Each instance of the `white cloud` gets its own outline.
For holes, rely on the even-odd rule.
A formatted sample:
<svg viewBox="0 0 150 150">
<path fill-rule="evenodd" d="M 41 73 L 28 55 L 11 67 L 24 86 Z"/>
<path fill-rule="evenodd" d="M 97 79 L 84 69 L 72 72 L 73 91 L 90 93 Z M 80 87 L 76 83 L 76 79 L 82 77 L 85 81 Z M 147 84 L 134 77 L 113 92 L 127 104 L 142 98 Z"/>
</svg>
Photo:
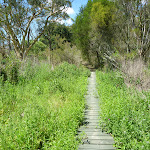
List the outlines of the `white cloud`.
<svg viewBox="0 0 150 150">
<path fill-rule="evenodd" d="M 75 13 L 75 12 L 73 8 L 69 7 L 65 9 L 67 9 L 67 11 L 66 11 L 68 15 L 76 14 Z"/>
<path fill-rule="evenodd" d="M 61 18 L 54 21 L 58 22 L 62 24 L 70 25 L 74 24 L 73 23 L 72 19 L 70 18 L 66 20 L 65 20 Z M 67 13 L 69 15 L 74 15 L 75 13 L 74 9 L 70 7 L 66 7 L 64 10 L 64 7 L 60 7 L 60 11 L 61 9 L 62 11 Z M 48 0 L 49 5 L 51 2 L 52 4 L 52 0 Z"/>
<path fill-rule="evenodd" d="M 73 22 L 71 18 L 70 18 L 66 20 L 60 20 L 62 19 L 58 20 L 56 21 L 62 24 L 71 25 L 73 24 Z"/>
<path fill-rule="evenodd" d="M 65 12 L 69 15 L 75 14 L 75 13 L 74 9 L 70 7 L 67 7 L 62 11 Z M 62 9 L 64 7 L 59 8 Z"/>
<path fill-rule="evenodd" d="M 65 24 L 72 25 L 73 23 L 74 22 L 70 19 L 66 20 L 65 22 L 67 23 Z"/>
<path fill-rule="evenodd" d="M 69 7 L 68 7 L 63 11 L 65 12 L 69 15 L 71 15 L 75 14 L 75 12 L 73 8 Z M 72 25 L 73 23 L 72 19 L 70 18 L 66 20 L 64 20 L 58 21 L 62 24 L 66 23 L 64 24 L 68 25 Z"/>
</svg>

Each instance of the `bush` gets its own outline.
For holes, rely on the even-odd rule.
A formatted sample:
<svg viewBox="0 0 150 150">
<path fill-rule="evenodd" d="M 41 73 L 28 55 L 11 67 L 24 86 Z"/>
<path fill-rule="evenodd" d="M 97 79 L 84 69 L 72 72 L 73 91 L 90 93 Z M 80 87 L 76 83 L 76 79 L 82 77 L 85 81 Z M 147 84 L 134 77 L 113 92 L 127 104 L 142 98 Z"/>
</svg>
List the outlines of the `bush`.
<svg viewBox="0 0 150 150">
<path fill-rule="evenodd" d="M 47 47 L 47 45 L 46 45 L 42 42 L 41 41 L 37 41 L 31 49 L 31 52 L 37 54 L 42 51 L 44 51 Z"/>
<path fill-rule="evenodd" d="M 3 68 L 0 68 L 0 76 L 2 79 L 3 84 L 4 82 L 5 81 L 7 80 L 7 74 Z"/>
<path fill-rule="evenodd" d="M 114 137 L 116 143 L 116 147 L 120 148 L 123 150 L 149 150 L 150 146 L 150 136 L 149 138 L 150 132 L 150 125 L 149 127 L 150 121 L 150 107 L 149 102 L 150 92 L 145 92 L 141 93 L 133 89 L 128 89 L 125 85 L 123 80 L 120 75 L 112 72 L 107 73 L 97 72 L 97 77 L 98 87 L 97 85 L 99 96 L 100 94 L 100 102 L 102 122 L 101 122 L 103 129 L 112 134 Z"/>
<path fill-rule="evenodd" d="M 13 85 L 8 82 L 4 84 L 3 88 L 0 88 L 0 118 L 1 122 L 0 125 L 1 131 L 0 138 L 1 136 L 0 145 L 1 149 L 54 149 L 52 150 L 59 149 L 76 149 L 78 142 L 76 139 L 77 128 L 82 121 L 83 116 L 84 102 L 84 95 L 86 91 L 87 85 L 87 77 L 90 72 L 82 68 L 78 68 L 73 65 L 69 65 L 68 63 L 64 63 L 58 67 L 53 71 L 50 70 L 50 66 L 46 64 L 36 65 L 35 66 L 29 65 L 24 70 L 18 80 L 18 84 Z"/>
<path fill-rule="evenodd" d="M 6 58 L 1 60 L 0 65 L 1 63 L 0 74 L 1 75 L 3 75 L 3 79 L 4 81 L 8 80 L 10 83 L 15 84 L 18 82 L 19 74 L 19 70 L 21 62 L 17 59 L 14 53 L 12 52 L 9 57 Z"/>
</svg>

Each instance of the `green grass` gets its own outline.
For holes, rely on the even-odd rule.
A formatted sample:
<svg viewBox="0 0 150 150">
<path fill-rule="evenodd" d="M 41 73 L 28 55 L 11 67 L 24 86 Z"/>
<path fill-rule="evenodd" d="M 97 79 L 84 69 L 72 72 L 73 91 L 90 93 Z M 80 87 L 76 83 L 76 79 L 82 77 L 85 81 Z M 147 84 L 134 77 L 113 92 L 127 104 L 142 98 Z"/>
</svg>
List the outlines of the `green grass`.
<svg viewBox="0 0 150 150">
<path fill-rule="evenodd" d="M 63 150 L 76 149 L 78 142 L 76 139 L 77 128 L 78 128 L 82 121 L 83 116 L 83 112 L 85 105 L 84 99 L 84 95 L 87 89 L 87 77 L 89 76 L 90 72 L 82 67 L 78 68 L 75 66 L 64 63 L 51 72 L 50 66 L 46 64 L 37 65 L 32 67 L 30 64 L 26 67 L 19 77 L 18 83 L 13 85 L 7 80 L 4 85 L 0 80 L 0 149 L 8 150 L 35 149 L 42 149 Z"/>
<path fill-rule="evenodd" d="M 128 89 L 124 83 L 124 81 L 118 73 L 113 72 L 105 73 L 96 71 L 97 77 L 98 91 L 100 98 L 100 102 L 101 112 L 100 110 L 102 120 L 101 124 L 105 131 L 112 134 L 114 137 L 116 144 L 115 144 L 117 148 L 121 148 L 123 150 L 149 150 L 150 148 L 150 92 L 146 92 L 144 91 L 141 93 L 132 88 Z"/>
</svg>

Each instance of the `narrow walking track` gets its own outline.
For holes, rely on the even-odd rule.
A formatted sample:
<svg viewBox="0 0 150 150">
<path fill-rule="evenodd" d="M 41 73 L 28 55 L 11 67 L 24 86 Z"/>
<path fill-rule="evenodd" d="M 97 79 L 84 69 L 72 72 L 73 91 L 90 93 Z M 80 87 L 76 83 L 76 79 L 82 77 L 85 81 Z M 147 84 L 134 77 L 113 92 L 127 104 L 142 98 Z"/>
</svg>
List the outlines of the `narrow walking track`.
<svg viewBox="0 0 150 150">
<path fill-rule="evenodd" d="M 102 131 L 99 126 L 99 119 L 100 121 L 99 112 L 100 108 L 99 107 L 99 103 L 98 94 L 96 90 L 96 76 L 95 72 L 91 72 L 91 76 L 89 79 L 88 91 L 86 97 L 87 104 L 87 108 L 85 112 L 85 118 L 84 125 L 79 128 L 79 136 L 82 137 L 82 143 L 83 144 L 79 145 L 79 150 L 114 150 L 115 148 L 113 146 L 114 141 L 112 137 L 110 135 L 103 132 Z"/>
</svg>

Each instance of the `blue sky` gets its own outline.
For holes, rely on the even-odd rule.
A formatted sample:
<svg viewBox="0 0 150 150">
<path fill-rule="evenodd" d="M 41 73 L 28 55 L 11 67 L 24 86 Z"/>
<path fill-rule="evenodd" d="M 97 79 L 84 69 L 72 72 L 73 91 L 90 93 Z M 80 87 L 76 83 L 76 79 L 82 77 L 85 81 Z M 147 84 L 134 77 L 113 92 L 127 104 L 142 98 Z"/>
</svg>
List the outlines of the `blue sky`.
<svg viewBox="0 0 150 150">
<path fill-rule="evenodd" d="M 88 1 L 89 0 L 74 0 L 72 4 L 72 7 L 75 12 L 76 13 L 71 16 L 74 20 L 75 18 L 75 17 L 79 12 L 80 8 L 82 5 L 86 5 Z"/>
<path fill-rule="evenodd" d="M 81 6 L 83 5 L 83 6 L 87 4 L 88 0 L 73 0 L 72 7 L 73 8 L 69 8 L 67 12 L 70 16 L 71 18 L 75 19 L 76 17 L 79 12 Z M 72 23 L 71 19 L 68 19 L 66 22 L 65 20 L 66 24 L 71 25 L 73 22 Z"/>
</svg>

